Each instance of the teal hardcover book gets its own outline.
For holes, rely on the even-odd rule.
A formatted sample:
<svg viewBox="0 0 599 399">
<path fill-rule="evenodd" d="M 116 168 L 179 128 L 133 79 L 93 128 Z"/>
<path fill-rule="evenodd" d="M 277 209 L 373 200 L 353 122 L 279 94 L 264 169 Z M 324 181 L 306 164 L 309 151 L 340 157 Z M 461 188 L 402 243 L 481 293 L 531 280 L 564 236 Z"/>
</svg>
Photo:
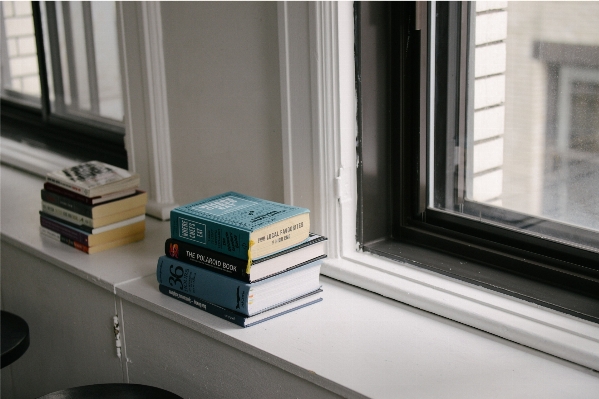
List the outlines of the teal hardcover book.
<svg viewBox="0 0 599 399">
<path fill-rule="evenodd" d="M 309 234 L 310 228 L 309 209 L 297 207 L 265 200 L 233 192 L 229 192 L 175 208 L 171 212 L 171 237 L 192 244 L 230 255 L 248 261 L 248 268 L 251 264 L 251 260 L 259 258 L 295 245 L 305 240 Z"/>
</svg>

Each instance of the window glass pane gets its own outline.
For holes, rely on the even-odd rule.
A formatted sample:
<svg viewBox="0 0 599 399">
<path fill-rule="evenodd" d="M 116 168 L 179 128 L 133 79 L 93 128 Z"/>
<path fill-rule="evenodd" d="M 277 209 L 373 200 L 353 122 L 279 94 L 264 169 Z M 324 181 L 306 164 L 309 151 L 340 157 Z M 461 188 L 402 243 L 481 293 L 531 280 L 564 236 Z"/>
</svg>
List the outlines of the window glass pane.
<svg viewBox="0 0 599 399">
<path fill-rule="evenodd" d="M 584 237 L 594 236 L 596 244 L 599 227 L 599 38 L 596 25 L 599 20 L 599 2 L 470 2 L 467 25 L 466 62 L 457 64 L 457 71 L 467 70 L 465 87 L 466 99 L 465 121 L 462 136 L 457 126 L 454 138 L 450 129 L 445 150 L 447 175 L 444 179 L 444 202 L 435 201 L 435 206 L 550 236 L 594 248 L 593 240 L 587 241 Z M 464 54 L 464 47 L 458 44 L 456 48 Z M 453 80 L 450 70 L 447 80 Z"/>
<path fill-rule="evenodd" d="M 51 89 L 52 109 L 53 113 L 72 118 L 90 118 L 109 123 L 122 125 L 124 115 L 122 97 L 120 66 L 118 50 L 115 2 L 74 2 L 59 2 L 45 6 L 48 23 L 44 30 L 45 40 L 48 44 L 47 63 L 53 71 Z"/>
<path fill-rule="evenodd" d="M 124 117 L 121 74 L 119 59 L 117 35 L 116 6 L 115 2 L 92 2 L 92 13 L 94 33 L 94 44 L 96 51 L 100 56 L 96 57 L 96 66 L 98 81 L 99 111 L 100 115 L 117 120 L 122 121 Z"/>
<path fill-rule="evenodd" d="M 41 93 L 37 57 L 37 52 L 31 6 L 31 2 L 3 1 L 0 8 L 1 15 L 0 22 L 0 45 L 1 49 L 0 60 L 1 71 L 0 76 L 3 97 L 29 101 L 39 106 Z"/>
</svg>

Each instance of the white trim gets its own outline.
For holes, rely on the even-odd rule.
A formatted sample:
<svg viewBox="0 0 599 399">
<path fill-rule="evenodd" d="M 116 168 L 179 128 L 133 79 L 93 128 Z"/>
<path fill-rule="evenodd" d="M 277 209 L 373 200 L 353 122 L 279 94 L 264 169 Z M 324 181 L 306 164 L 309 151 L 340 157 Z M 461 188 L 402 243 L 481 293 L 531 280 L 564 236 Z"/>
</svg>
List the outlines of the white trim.
<svg viewBox="0 0 599 399">
<path fill-rule="evenodd" d="M 323 267 L 323 274 L 421 309 L 479 329 L 529 347 L 599 371 L 599 329 L 598 325 L 492 291 L 456 280 L 410 265 L 398 263 L 366 253 L 355 253 L 353 256 L 335 260 L 325 260 Z"/>
<path fill-rule="evenodd" d="M 287 203 L 311 208 L 311 231 L 333 237 L 338 230 L 334 218 L 327 216 L 335 214 L 335 200 L 325 186 L 334 183 L 342 169 L 332 152 L 334 138 L 338 136 L 339 126 L 338 105 L 335 99 L 339 97 L 337 77 L 337 26 L 336 19 L 338 3 L 334 2 L 280 2 L 278 6 L 282 127 L 285 199 Z M 332 246 L 328 252 L 337 250 Z"/>
<path fill-rule="evenodd" d="M 289 50 L 290 48 L 289 37 L 288 5 L 285 1 L 277 3 L 278 21 L 279 52 L 280 77 L 282 133 L 283 164 L 284 184 L 284 201 L 288 204 L 294 204 L 294 191 L 293 193 L 294 182 L 292 170 L 293 160 L 292 140 L 291 135 L 292 130 L 291 123 L 291 118 L 292 110 L 290 93 L 291 91 Z"/>
<path fill-rule="evenodd" d="M 162 203 L 157 201 L 153 199 L 148 199 L 146 206 L 146 214 L 154 217 L 160 220 L 166 221 L 170 219 L 170 211 L 179 206 L 178 204 L 174 203 Z"/>
<path fill-rule="evenodd" d="M 24 143 L 15 141 L 5 138 L 0 138 L 0 158 L 1 162 L 18 168 L 39 176 L 45 178 L 48 172 L 66 168 L 78 164 L 82 160 L 71 159 L 43 149 L 30 146 Z"/>
<path fill-rule="evenodd" d="M 151 158 L 153 166 L 154 194 L 157 203 L 166 204 L 173 203 L 172 171 L 170 137 L 166 84 L 166 80 L 164 60 L 160 2 L 142 2 L 141 7 L 143 18 L 144 40 L 146 51 L 146 57 L 148 96 L 150 109 L 151 129 Z"/>
<path fill-rule="evenodd" d="M 126 144 L 128 151 L 130 169 L 139 173 L 142 177 L 142 184 L 148 185 L 148 197 L 147 213 L 162 220 L 169 220 L 170 210 L 177 206 L 174 200 L 172 181 L 172 168 L 169 121 L 163 46 L 160 2 L 145 2 L 128 4 L 119 1 L 117 16 L 118 21 L 126 104 Z"/>
<path fill-rule="evenodd" d="M 304 80 L 304 84 L 311 84 L 312 128 L 314 167 L 313 173 L 315 192 L 313 201 L 322 213 L 313 225 L 321 227 L 329 239 L 329 257 L 324 263 L 322 271 L 325 275 L 471 326 L 504 338 L 599 371 L 599 326 L 567 315 L 418 268 L 356 251 L 355 228 L 356 208 L 355 147 L 356 123 L 355 90 L 353 68 L 353 4 L 346 2 L 333 3 L 311 2 L 308 22 L 305 15 L 278 13 L 287 20 L 278 23 L 287 23 L 292 20 L 309 28 L 310 42 L 311 71 L 287 69 L 286 81 Z M 296 152 L 289 160 L 291 169 L 301 170 L 303 166 L 301 159 L 309 158 L 309 154 Z M 280 48 L 282 53 L 289 54 L 299 50 L 292 46 L 306 43 L 286 40 Z M 293 118 L 284 132 L 294 132 L 295 125 Z M 293 184 L 296 191 L 299 186 L 285 174 L 286 184 Z M 293 98 L 293 93 L 289 85 L 284 93 L 288 98 Z M 296 140 L 295 135 L 289 134 L 288 140 Z"/>
<path fill-rule="evenodd" d="M 339 4 L 335 2 L 318 2 L 310 2 L 310 9 L 309 18 L 311 57 L 312 116 L 314 179 L 315 208 L 312 212 L 313 216 L 314 231 L 318 231 L 329 238 L 328 255 L 334 257 L 338 257 L 338 248 L 334 243 L 338 242 L 337 236 L 338 228 L 336 214 L 338 194 L 333 188 L 339 183 L 342 169 L 339 159 L 339 147 L 336 141 L 339 137 L 339 78 L 337 17 Z"/>
<path fill-rule="evenodd" d="M 280 74 L 282 134 L 282 143 L 284 186 L 284 201 L 289 204 L 305 207 L 313 210 L 317 208 L 314 202 L 314 184 L 315 180 L 313 164 L 313 145 L 311 95 L 311 79 L 312 69 L 310 63 L 310 36 L 307 27 L 311 5 L 307 2 L 278 2 L 278 11 L 279 56 Z M 312 214 L 312 221 L 313 227 L 318 224 L 316 215 Z M 318 233 L 318 228 L 312 230 Z"/>
</svg>

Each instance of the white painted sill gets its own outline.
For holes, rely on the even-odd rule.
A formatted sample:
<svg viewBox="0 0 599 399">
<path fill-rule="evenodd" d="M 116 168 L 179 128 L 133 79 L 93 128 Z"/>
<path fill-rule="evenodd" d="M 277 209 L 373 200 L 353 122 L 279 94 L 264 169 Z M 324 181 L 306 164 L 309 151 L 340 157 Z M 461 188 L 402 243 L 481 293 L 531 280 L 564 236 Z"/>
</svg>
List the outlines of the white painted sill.
<svg viewBox="0 0 599 399">
<path fill-rule="evenodd" d="M 59 154 L 40 148 L 33 147 L 24 143 L 15 141 L 10 139 L 2 138 L 0 141 L 0 159 L 2 163 L 22 170 L 37 176 L 44 178 L 48 172 L 65 168 L 79 163 L 84 161 L 58 155 Z M 170 211 L 178 205 L 173 202 L 167 200 L 167 203 L 159 202 L 150 195 L 146 208 L 146 214 L 154 217 L 160 220 L 169 220 L 170 216 Z M 168 194 L 164 197 L 170 198 Z"/>
<path fill-rule="evenodd" d="M 55 170 L 62 169 L 76 164 L 82 161 L 59 155 L 55 153 L 6 138 L 0 138 L 0 159 L 2 163 L 12 166 L 41 177 L 45 177 L 48 172 Z"/>
<path fill-rule="evenodd" d="M 339 260 L 326 259 L 322 273 L 325 275 L 450 319 L 595 370 L 599 370 L 599 325 L 531 303 L 404 263 L 396 262 L 368 253 L 356 253 Z"/>
<path fill-rule="evenodd" d="M 450 319 L 595 370 L 599 370 L 599 325 L 518 299 L 407 264 L 389 260 L 372 254 L 356 252 L 340 259 L 326 259 L 322 273 L 330 277 Z M 0 145 L 2 162 L 42 177 L 49 171 L 73 165 L 79 161 L 8 139 L 2 138 Z"/>
</svg>

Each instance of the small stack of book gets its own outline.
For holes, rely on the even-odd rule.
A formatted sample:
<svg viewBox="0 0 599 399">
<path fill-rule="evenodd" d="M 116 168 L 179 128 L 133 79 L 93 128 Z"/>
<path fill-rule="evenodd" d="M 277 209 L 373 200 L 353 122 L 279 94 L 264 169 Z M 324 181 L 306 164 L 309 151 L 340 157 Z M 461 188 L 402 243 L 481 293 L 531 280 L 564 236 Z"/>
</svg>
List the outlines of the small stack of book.
<svg viewBox="0 0 599 399">
<path fill-rule="evenodd" d="M 71 167 L 48 173 L 44 187 L 41 191 L 42 208 L 40 212 L 41 232 L 44 236 L 57 240 L 89 254 L 98 252 L 144 239 L 145 230 L 145 217 L 147 198 L 147 193 L 138 189 L 140 181 L 139 175 L 120 168 L 97 161 L 90 161 Z"/>
<path fill-rule="evenodd" d="M 325 254 L 325 237 L 310 233 L 309 210 L 255 198 L 233 192 L 229 192 L 176 208 L 171 211 L 171 237 L 165 241 L 165 255 L 158 258 L 157 275 L 160 292 L 243 327 L 247 327 L 321 301 L 321 287 L 319 282 L 320 266 Z"/>
</svg>

